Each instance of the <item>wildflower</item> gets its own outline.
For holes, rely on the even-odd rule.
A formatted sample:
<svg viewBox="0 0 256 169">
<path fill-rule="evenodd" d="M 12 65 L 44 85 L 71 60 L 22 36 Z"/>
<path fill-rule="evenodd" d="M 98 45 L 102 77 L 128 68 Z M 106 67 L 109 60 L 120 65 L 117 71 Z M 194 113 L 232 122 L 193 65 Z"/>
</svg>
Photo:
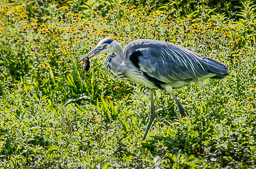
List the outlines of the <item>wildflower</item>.
<svg viewBox="0 0 256 169">
<path fill-rule="evenodd" d="M 112 89 L 116 91 L 121 91 L 122 89 L 121 90 L 120 86 L 116 86 Z"/>
<path fill-rule="evenodd" d="M 62 6 L 61 8 L 64 12 L 64 10 L 68 10 L 70 9 L 66 6 Z"/>
<path fill-rule="evenodd" d="M 187 119 L 186 115 L 185 117 L 181 118 L 184 120 Z"/>
<path fill-rule="evenodd" d="M 20 20 L 22 21 L 19 21 L 19 23 L 26 23 L 28 21 L 24 20 Z"/>
<path fill-rule="evenodd" d="M 50 63 L 46 62 L 42 65 L 45 66 L 49 66 L 49 64 Z"/>
<path fill-rule="evenodd" d="M 106 96 L 106 99 L 111 99 L 113 97 L 109 96 Z"/>
<path fill-rule="evenodd" d="M 253 99 L 253 97 L 249 97 L 246 99 L 251 100 Z"/>
<path fill-rule="evenodd" d="M 56 63 L 63 63 L 63 61 L 56 61 Z"/>
<path fill-rule="evenodd" d="M 253 92 L 254 91 L 256 91 L 256 88 L 252 88 L 249 90 Z"/>
<path fill-rule="evenodd" d="M 147 9 L 151 8 L 147 5 L 143 7 L 146 9 Z"/>
<path fill-rule="evenodd" d="M 185 41 L 184 44 L 188 44 L 188 41 Z"/>
<path fill-rule="evenodd" d="M 32 23 L 31 26 L 37 26 L 37 23 Z"/>
<path fill-rule="evenodd" d="M 137 16 L 137 14 L 136 13 L 132 13 L 131 16 Z"/>
<path fill-rule="evenodd" d="M 6 28 L 0 27 L 0 32 L 4 30 Z"/>
<path fill-rule="evenodd" d="M 240 55 L 238 54 L 232 54 L 232 57 L 236 57 Z"/>
<path fill-rule="evenodd" d="M 42 56 L 42 54 L 37 54 L 37 56 Z"/>
<path fill-rule="evenodd" d="M 71 52 L 65 51 L 64 50 L 64 55 L 66 55 L 70 53 Z"/>
<path fill-rule="evenodd" d="M 95 34 L 100 35 L 104 32 L 102 31 L 96 31 Z"/>
<path fill-rule="evenodd" d="M 235 26 L 230 28 L 232 29 L 230 30 L 234 30 L 238 28 Z"/>
<path fill-rule="evenodd" d="M 174 39 L 170 39 L 170 42 L 176 42 L 176 40 Z"/>
<path fill-rule="evenodd" d="M 129 8 L 132 9 L 136 8 L 137 7 L 133 5 Z"/>
<path fill-rule="evenodd" d="M 54 56 L 50 53 L 48 54 L 47 55 L 47 56 L 52 57 Z"/>
<path fill-rule="evenodd" d="M 236 42 L 234 41 L 230 41 L 229 44 L 234 44 Z"/>
</svg>

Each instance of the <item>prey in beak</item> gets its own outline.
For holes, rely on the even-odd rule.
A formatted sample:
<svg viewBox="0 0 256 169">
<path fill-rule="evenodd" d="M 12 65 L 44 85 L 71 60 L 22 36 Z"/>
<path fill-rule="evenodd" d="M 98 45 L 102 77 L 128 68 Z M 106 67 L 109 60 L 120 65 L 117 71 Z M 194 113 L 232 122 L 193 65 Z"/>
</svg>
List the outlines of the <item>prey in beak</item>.
<svg viewBox="0 0 256 169">
<path fill-rule="evenodd" d="M 87 54 L 80 59 L 79 62 L 84 62 L 89 59 L 90 59 L 94 56 L 98 54 L 101 50 L 99 47 L 97 47 L 95 48 Z"/>
<path fill-rule="evenodd" d="M 102 53 L 107 53 L 112 51 L 113 45 L 111 45 L 114 40 L 113 40 L 109 38 L 104 38 L 106 39 L 101 40 L 94 49 L 87 54 L 82 57 L 79 61 L 80 62 L 84 62 L 84 64 L 83 68 L 84 72 L 88 71 L 90 67 L 90 62 L 89 60 L 93 57 L 97 55 L 104 54 Z"/>
<path fill-rule="evenodd" d="M 100 54 L 98 53 L 102 50 L 98 47 L 97 47 L 91 51 L 80 59 L 79 62 L 84 62 L 83 69 L 83 70 L 86 74 L 87 70 L 88 72 L 90 68 L 90 59 L 94 56 L 98 54 Z"/>
<path fill-rule="evenodd" d="M 89 58 L 88 56 L 84 61 L 83 70 L 86 74 L 87 70 L 88 72 L 90 68 L 90 63 Z"/>
</svg>

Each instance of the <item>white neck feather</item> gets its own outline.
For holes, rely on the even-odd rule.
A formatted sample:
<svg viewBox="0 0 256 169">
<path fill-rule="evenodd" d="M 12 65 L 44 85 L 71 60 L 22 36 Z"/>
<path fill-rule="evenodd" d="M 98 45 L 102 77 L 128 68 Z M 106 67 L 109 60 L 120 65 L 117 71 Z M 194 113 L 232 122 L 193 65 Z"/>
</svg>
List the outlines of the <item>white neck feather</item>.
<svg viewBox="0 0 256 169">
<path fill-rule="evenodd" d="M 112 52 L 116 54 L 116 55 L 122 57 L 120 58 L 124 58 L 124 54 L 121 46 L 120 43 L 119 43 L 115 41 L 111 42 L 113 43 L 112 46 Z"/>
</svg>

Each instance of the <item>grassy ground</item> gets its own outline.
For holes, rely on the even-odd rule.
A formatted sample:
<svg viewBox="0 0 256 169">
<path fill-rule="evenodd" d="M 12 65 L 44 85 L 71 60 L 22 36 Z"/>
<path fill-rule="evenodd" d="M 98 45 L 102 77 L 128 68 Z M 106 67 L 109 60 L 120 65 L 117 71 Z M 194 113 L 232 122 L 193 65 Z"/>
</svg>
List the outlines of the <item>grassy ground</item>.
<svg viewBox="0 0 256 169">
<path fill-rule="evenodd" d="M 256 104 L 256 85 L 255 81 L 256 59 L 256 23 L 255 6 L 248 2 L 243 4 L 241 12 L 236 14 L 237 19 L 233 20 L 204 6 L 198 6 L 197 10 L 185 16 L 178 15 L 179 11 L 171 3 L 166 6 L 157 8 L 149 5 L 139 5 L 133 6 L 126 4 L 102 4 L 96 5 L 90 1 L 85 5 L 77 6 L 75 2 L 69 1 L 65 3 L 41 3 L 41 1 L 20 1 L 10 2 L 3 0 L 0 4 L 0 144 L 0 168 L 97 168 L 151 168 L 155 167 L 166 168 L 251 168 L 256 167 Z M 146 140 L 141 140 L 149 118 L 150 106 L 149 96 L 146 88 L 130 82 L 119 80 L 107 73 L 103 63 L 106 56 L 100 56 L 92 61 L 90 70 L 85 76 L 82 70 L 82 65 L 78 63 L 78 59 L 94 47 L 97 42 L 106 37 L 111 37 L 119 41 L 123 47 L 130 41 L 140 38 L 163 40 L 183 46 L 200 54 L 220 61 L 228 66 L 230 73 L 228 77 L 222 80 L 206 80 L 203 87 L 199 87 L 195 84 L 176 90 L 178 97 L 187 110 L 188 115 L 185 119 L 179 116 L 177 108 L 169 94 L 159 90 L 155 91 L 156 98 L 155 102 L 157 114 L 156 118 Z"/>
</svg>

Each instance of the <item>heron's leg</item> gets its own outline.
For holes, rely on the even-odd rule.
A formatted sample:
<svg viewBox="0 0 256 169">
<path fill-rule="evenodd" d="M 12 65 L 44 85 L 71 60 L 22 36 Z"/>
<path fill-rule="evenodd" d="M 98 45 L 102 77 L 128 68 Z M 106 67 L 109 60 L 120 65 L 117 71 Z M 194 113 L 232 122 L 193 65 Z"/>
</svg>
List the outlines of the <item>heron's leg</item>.
<svg viewBox="0 0 256 169">
<path fill-rule="evenodd" d="M 151 106 L 151 110 L 150 119 L 148 123 L 147 127 L 145 131 L 145 133 L 142 140 L 145 140 L 146 137 L 152 123 L 156 115 L 155 112 L 154 102 L 153 93 L 153 89 L 150 89 L 150 94 Z"/>
<path fill-rule="evenodd" d="M 184 117 L 186 116 L 185 111 L 185 110 L 179 101 L 176 97 L 173 91 L 171 93 L 173 98 L 178 106 L 181 116 Z"/>
</svg>

